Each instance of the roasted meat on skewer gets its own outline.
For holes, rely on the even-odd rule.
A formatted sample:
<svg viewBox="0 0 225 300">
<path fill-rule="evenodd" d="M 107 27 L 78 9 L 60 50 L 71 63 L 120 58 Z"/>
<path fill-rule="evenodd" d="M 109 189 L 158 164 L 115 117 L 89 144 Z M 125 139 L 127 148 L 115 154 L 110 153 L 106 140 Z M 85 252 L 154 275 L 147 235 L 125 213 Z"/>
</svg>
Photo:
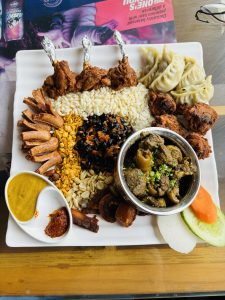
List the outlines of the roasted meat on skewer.
<svg viewBox="0 0 225 300">
<path fill-rule="evenodd" d="M 77 90 L 82 91 L 89 91 L 94 89 L 98 89 L 105 86 L 109 86 L 111 85 L 111 81 L 108 77 L 108 70 L 103 69 L 93 66 L 92 67 L 89 63 L 85 63 L 83 71 L 77 76 L 76 81 L 76 86 Z"/>
<path fill-rule="evenodd" d="M 129 65 L 128 58 L 127 56 L 124 56 L 120 62 L 119 60 L 119 63 L 117 67 L 111 68 L 109 69 L 108 76 L 111 82 L 111 85 L 112 89 L 117 90 L 119 90 L 126 87 L 136 86 L 138 82 L 136 73 L 135 72 L 133 68 Z"/>
<path fill-rule="evenodd" d="M 89 91 L 94 89 L 98 89 L 105 86 L 109 86 L 111 85 L 111 81 L 108 77 L 108 70 L 102 69 L 95 66 L 91 66 L 90 61 L 90 52 L 92 45 L 91 41 L 89 40 L 87 36 L 85 36 L 82 40 L 82 44 L 84 52 L 84 56 L 83 69 L 81 73 L 77 76 L 76 81 L 76 89 L 80 91 Z"/>
<path fill-rule="evenodd" d="M 54 74 L 50 76 L 48 76 L 44 82 L 43 86 L 43 90 L 45 91 L 48 96 L 54 99 L 57 99 L 58 97 L 74 91 L 75 89 L 76 78 L 76 74 L 70 70 L 69 66 L 67 61 L 57 61 L 56 56 L 55 49 L 54 45 L 52 41 L 46 37 L 44 37 L 42 41 L 42 45 L 44 50 L 49 58 L 54 69 Z"/>
<path fill-rule="evenodd" d="M 57 61 L 53 63 L 54 70 L 54 74 L 50 76 L 48 76 L 44 82 L 43 87 L 43 89 L 50 98 L 56 99 L 59 97 L 71 92 L 74 92 L 76 88 L 76 73 L 72 72 L 70 69 L 67 61 Z"/>
<path fill-rule="evenodd" d="M 124 46 L 124 42 L 122 39 L 121 34 L 117 31 L 114 32 L 114 37 L 116 41 L 120 48 L 122 59 L 119 63 L 117 67 L 111 68 L 109 69 L 108 76 L 111 82 L 111 88 L 115 90 L 119 90 L 126 87 L 136 86 L 138 82 L 136 73 L 133 68 L 129 65 L 128 58 L 125 52 Z"/>
</svg>

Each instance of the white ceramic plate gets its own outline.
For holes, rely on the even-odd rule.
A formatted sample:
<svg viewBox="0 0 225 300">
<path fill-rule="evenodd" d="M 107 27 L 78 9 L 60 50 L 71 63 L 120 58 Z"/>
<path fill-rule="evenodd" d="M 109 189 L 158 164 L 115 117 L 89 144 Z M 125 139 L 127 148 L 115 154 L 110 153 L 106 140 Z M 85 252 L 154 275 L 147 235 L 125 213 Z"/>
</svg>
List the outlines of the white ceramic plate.
<svg viewBox="0 0 225 300">
<path fill-rule="evenodd" d="M 12 156 L 11 175 L 22 170 L 28 170 L 33 171 L 37 168 L 37 164 L 27 161 L 20 148 L 21 144 L 17 123 L 21 116 L 21 112 L 28 107 L 23 102 L 24 97 L 31 96 L 32 90 L 41 87 L 45 78 L 54 72 L 47 57 L 42 50 L 32 50 L 30 51 L 19 51 L 16 58 L 17 66 L 17 77 L 16 90 L 14 102 L 14 119 L 13 142 Z M 93 233 L 74 225 L 69 238 L 59 244 L 59 246 L 94 246 L 127 245 L 162 244 L 164 242 L 158 230 L 155 217 L 144 216 L 146 217 L 137 217 L 133 225 L 128 228 L 123 228 L 115 223 L 111 224 L 99 218 L 99 233 Z M 218 182 L 215 158 L 213 153 L 208 159 L 200 162 L 200 166 L 202 171 L 202 177 L 201 184 L 207 188 L 217 205 L 219 205 L 218 188 Z M 35 240 L 23 232 L 9 216 L 6 240 L 7 245 L 13 247 L 28 247 L 49 246 Z M 117 46 L 98 46 L 92 48 L 91 57 L 91 63 L 101 67 L 108 68 L 116 65 L 120 56 L 119 50 Z M 178 43 L 169 45 L 170 49 L 181 54 L 193 57 L 202 65 L 203 63 L 203 57 L 202 48 L 200 43 Z M 57 50 L 57 58 L 67 60 L 72 70 L 79 72 L 82 68 L 82 62 L 83 56 L 82 49 L 78 48 L 72 49 L 63 49 Z M 141 68 L 140 45 L 126 45 L 126 49 L 129 57 L 130 64 L 137 70 Z M 212 140 L 211 131 L 207 135 L 210 144 L 212 145 Z M 163 45 L 150 45 L 162 50 Z"/>
</svg>

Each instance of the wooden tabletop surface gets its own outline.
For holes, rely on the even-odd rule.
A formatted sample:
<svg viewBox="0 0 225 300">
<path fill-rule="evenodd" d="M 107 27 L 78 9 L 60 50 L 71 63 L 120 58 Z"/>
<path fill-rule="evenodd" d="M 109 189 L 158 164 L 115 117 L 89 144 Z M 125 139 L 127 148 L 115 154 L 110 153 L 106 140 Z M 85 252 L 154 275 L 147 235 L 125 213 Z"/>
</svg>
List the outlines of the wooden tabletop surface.
<svg viewBox="0 0 225 300">
<path fill-rule="evenodd" d="M 208 246 L 204 244 L 197 246 L 191 254 L 185 255 L 177 253 L 166 246 L 110 247 L 75 247 L 63 248 L 17 249 L 7 248 L 5 244 L 5 236 L 8 213 L 4 203 L 4 199 L 2 194 L 0 204 L 0 295 L 102 295 L 123 294 L 130 295 L 145 294 L 154 295 L 158 294 L 197 293 L 225 293 L 225 248 L 219 248 Z M 219 121 L 213 131 L 214 144 L 218 170 L 221 201 L 222 207 L 225 208 L 225 180 L 224 157 L 225 152 L 223 144 L 225 139 L 225 108 L 224 103 L 225 96 L 224 73 L 225 61 L 225 36 L 221 35 L 219 28 L 206 28 L 205 24 L 198 23 L 194 19 L 194 13 L 201 5 L 203 1 L 189 0 L 175 0 L 174 4 L 178 41 L 202 41 L 205 55 L 205 65 L 207 73 L 213 73 L 214 81 L 217 88 L 217 97 L 212 103 L 220 115 Z M 211 1 L 204 1 L 205 4 Z"/>
</svg>

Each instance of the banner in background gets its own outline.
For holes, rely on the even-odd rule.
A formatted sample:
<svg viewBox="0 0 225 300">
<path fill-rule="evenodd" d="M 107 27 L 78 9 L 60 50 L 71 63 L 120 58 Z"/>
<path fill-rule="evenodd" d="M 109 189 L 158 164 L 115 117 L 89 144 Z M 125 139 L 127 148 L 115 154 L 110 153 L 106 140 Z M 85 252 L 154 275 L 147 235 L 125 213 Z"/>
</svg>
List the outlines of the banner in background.
<svg viewBox="0 0 225 300">
<path fill-rule="evenodd" d="M 94 45 L 109 44 L 114 44 L 113 35 L 113 31 L 116 29 L 120 31 L 126 43 L 136 43 L 140 44 L 159 43 L 168 43 L 176 41 L 174 20 L 172 4 L 172 0 L 63 0 L 0 0 L 0 80 L 15 80 L 15 55 L 18 50 L 33 49 L 40 49 L 43 36 L 48 36 L 53 42 L 56 48 L 76 47 L 81 45 L 81 41 L 84 35 L 87 35 L 92 41 Z"/>
</svg>

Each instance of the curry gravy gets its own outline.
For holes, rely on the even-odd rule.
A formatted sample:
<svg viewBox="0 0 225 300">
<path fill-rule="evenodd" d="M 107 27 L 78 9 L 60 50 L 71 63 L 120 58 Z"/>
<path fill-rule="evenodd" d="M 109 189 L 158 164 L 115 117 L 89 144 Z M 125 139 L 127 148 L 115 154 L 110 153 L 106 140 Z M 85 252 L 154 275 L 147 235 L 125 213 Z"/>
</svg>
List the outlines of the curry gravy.
<svg viewBox="0 0 225 300">
<path fill-rule="evenodd" d="M 7 191 L 8 201 L 11 211 L 16 218 L 20 221 L 26 221 L 30 220 L 33 216 L 35 212 L 37 199 L 42 189 L 49 185 L 42 179 L 34 175 L 30 174 L 23 173 L 14 177 L 9 183 Z"/>
</svg>

